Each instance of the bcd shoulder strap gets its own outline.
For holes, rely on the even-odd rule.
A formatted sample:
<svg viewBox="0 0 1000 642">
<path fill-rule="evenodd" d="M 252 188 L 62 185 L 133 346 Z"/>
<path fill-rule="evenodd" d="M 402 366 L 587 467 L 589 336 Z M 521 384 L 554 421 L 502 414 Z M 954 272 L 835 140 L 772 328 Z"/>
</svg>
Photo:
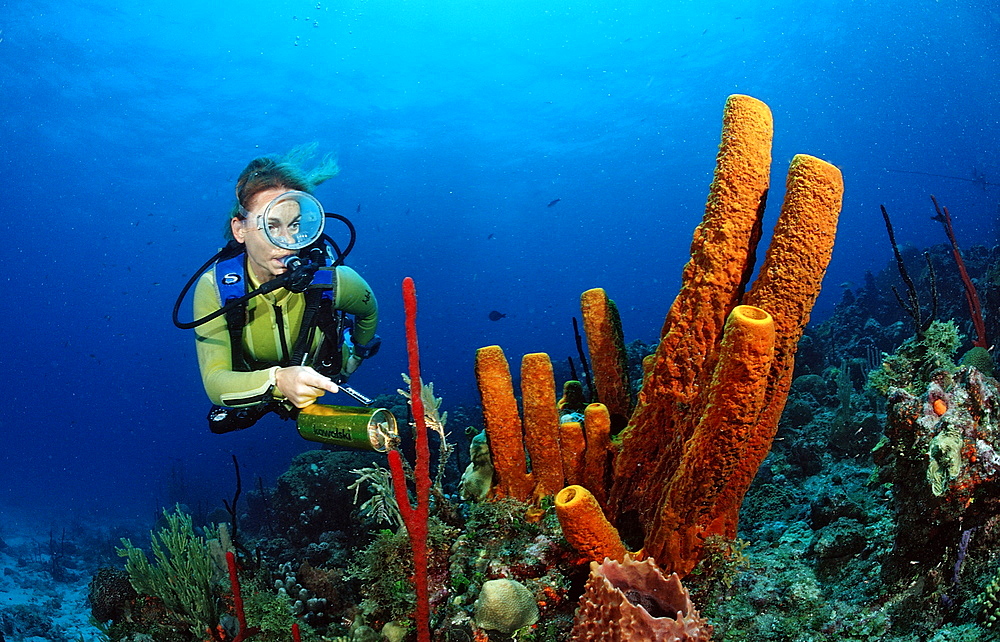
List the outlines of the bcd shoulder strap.
<svg viewBox="0 0 1000 642">
<path fill-rule="evenodd" d="M 229 301 L 239 298 L 246 294 L 248 290 L 245 272 L 245 253 L 241 253 L 235 256 L 221 260 L 215 265 L 215 274 L 221 305 L 225 306 Z M 236 371 L 245 371 L 249 369 L 244 356 L 242 334 L 247 321 L 247 303 L 243 302 L 229 310 L 225 315 L 227 327 L 230 338 L 232 368 Z"/>
</svg>

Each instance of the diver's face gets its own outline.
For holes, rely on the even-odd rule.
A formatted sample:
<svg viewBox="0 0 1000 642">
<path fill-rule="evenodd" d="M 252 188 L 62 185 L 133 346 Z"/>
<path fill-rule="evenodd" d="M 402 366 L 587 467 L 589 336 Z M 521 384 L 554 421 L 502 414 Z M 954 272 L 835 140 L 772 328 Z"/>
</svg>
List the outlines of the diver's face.
<svg viewBox="0 0 1000 642">
<path fill-rule="evenodd" d="M 251 215 L 243 220 L 234 217 L 231 221 L 233 236 L 239 242 L 245 244 L 248 258 L 248 262 L 257 280 L 261 283 L 270 281 L 287 270 L 281 259 L 296 253 L 294 251 L 277 247 L 269 241 L 263 229 L 259 229 L 261 225 L 269 225 L 272 236 L 279 237 L 290 233 L 289 228 L 297 225 L 296 218 L 298 214 L 298 207 L 283 209 L 279 206 L 271 208 L 267 221 L 260 220 L 264 210 L 271 201 L 288 190 L 280 188 L 274 188 L 257 193 L 246 206 Z"/>
</svg>

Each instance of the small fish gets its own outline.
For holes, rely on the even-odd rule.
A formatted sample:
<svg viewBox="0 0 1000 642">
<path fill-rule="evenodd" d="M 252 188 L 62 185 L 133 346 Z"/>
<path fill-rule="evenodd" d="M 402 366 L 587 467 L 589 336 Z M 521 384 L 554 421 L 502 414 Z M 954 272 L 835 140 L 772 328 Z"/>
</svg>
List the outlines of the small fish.
<svg viewBox="0 0 1000 642">
<path fill-rule="evenodd" d="M 552 207 L 554 206 L 561 201 L 561 198 L 556 198 L 548 203 L 546 207 Z"/>
<path fill-rule="evenodd" d="M 498 311 L 494 310 L 489 313 L 488 318 L 492 321 L 497 321 L 501 319 L 506 317 L 507 315 Z"/>
<path fill-rule="evenodd" d="M 491 239 L 495 238 L 495 234 L 494 233 L 490 233 L 487 237 L 487 240 L 491 240 Z"/>
<path fill-rule="evenodd" d="M 361 205 L 360 202 L 357 206 L 356 211 L 356 213 L 360 213 L 361 209 Z"/>
</svg>

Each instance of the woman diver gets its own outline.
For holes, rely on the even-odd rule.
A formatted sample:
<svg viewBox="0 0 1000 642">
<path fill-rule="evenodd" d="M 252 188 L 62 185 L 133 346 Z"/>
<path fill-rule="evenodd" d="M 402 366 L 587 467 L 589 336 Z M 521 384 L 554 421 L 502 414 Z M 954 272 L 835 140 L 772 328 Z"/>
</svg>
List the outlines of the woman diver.
<svg viewBox="0 0 1000 642">
<path fill-rule="evenodd" d="M 269 410 L 290 418 L 328 392 L 336 393 L 364 359 L 374 355 L 379 348 L 377 300 L 365 279 L 341 262 L 353 245 L 354 227 L 343 217 L 327 214 L 312 193 L 316 186 L 340 171 L 331 155 L 309 173 L 299 165 L 315 151 L 315 145 L 295 149 L 282 158 L 264 157 L 251 160 L 236 182 L 236 202 L 230 214 L 225 233 L 230 243 L 200 271 L 194 297 L 194 323 L 180 323 L 176 312 L 191 283 L 183 291 L 174 310 L 174 322 L 180 327 L 195 327 L 199 366 L 205 390 L 215 406 L 209 414 L 209 427 L 218 434 L 248 427 Z M 344 252 L 322 231 L 327 215 L 342 220 L 352 232 L 351 242 Z"/>
</svg>

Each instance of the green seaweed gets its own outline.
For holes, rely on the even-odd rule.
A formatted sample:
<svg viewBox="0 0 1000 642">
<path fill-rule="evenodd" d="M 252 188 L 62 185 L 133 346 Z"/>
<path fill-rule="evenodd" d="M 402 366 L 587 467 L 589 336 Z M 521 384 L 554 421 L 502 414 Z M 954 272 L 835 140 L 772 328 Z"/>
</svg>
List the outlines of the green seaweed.
<svg viewBox="0 0 1000 642">
<path fill-rule="evenodd" d="M 219 625 L 222 612 L 219 607 L 221 573 L 204 538 L 194 535 L 192 518 L 176 506 L 174 512 L 162 511 L 167 524 L 159 532 L 151 531 L 151 548 L 154 560 L 150 562 L 145 552 L 135 546 L 127 539 L 121 539 L 123 547 L 116 550 L 119 556 L 127 559 L 126 567 L 131 583 L 138 593 L 158 598 L 166 609 L 184 624 L 199 631 L 214 630 Z M 213 528 L 206 528 L 206 534 L 210 539 L 217 533 Z"/>
</svg>

